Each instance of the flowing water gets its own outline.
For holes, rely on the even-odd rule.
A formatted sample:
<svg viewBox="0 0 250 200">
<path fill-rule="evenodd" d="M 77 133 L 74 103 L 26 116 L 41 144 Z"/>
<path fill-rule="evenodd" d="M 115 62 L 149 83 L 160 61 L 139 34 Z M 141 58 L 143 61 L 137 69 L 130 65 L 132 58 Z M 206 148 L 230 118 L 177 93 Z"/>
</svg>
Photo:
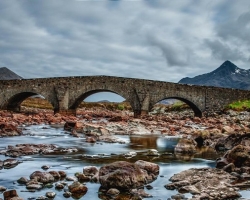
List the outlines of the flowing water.
<svg viewBox="0 0 250 200">
<path fill-rule="evenodd" d="M 198 154 L 193 157 L 173 154 L 173 149 L 178 139 L 169 137 L 145 135 L 135 136 L 117 136 L 119 139 L 124 141 L 124 143 L 112 143 L 98 142 L 93 144 L 85 142 L 85 138 L 77 138 L 73 137 L 61 127 L 42 125 L 34 125 L 25 127 L 23 136 L 4 138 L 0 138 L 0 150 L 5 149 L 8 145 L 25 144 L 54 144 L 62 148 L 75 148 L 79 151 L 71 153 L 64 153 L 57 155 L 39 155 L 23 156 L 18 159 L 22 162 L 14 168 L 0 170 L 0 185 L 8 188 L 8 190 L 13 189 L 17 190 L 18 195 L 25 199 L 35 199 L 40 196 L 45 196 L 45 192 L 52 191 L 56 192 L 56 197 L 53 199 L 65 199 L 63 196 L 64 191 L 55 190 L 54 187 L 50 188 L 44 188 L 35 192 L 31 192 L 26 189 L 24 185 L 20 185 L 16 182 L 20 177 L 24 177 L 28 178 L 31 173 L 38 170 L 42 172 L 41 165 L 48 165 L 52 167 L 48 170 L 53 170 L 57 171 L 62 170 L 66 172 L 68 176 L 73 176 L 77 172 L 82 172 L 84 166 L 97 166 L 98 168 L 105 164 L 120 160 L 125 160 L 130 162 L 134 162 L 139 159 L 157 163 L 160 167 L 160 172 L 158 178 L 150 184 L 154 189 L 144 189 L 148 194 L 152 195 L 152 199 L 158 200 L 161 199 L 167 199 L 178 192 L 165 189 L 164 186 L 169 182 L 169 178 L 174 174 L 190 168 L 213 167 L 215 166 L 216 153 L 210 149 L 201 149 Z M 93 183 L 85 183 L 89 191 L 80 199 L 101 199 L 98 193 L 101 184 Z M 147 156 L 146 153 L 148 149 L 156 149 L 160 152 L 161 156 L 157 157 Z M 125 157 L 124 154 L 132 151 L 137 153 L 137 157 Z M 250 191 L 242 191 L 242 196 L 246 198 L 250 195 Z M 0 154 L 0 160 L 4 160 L 8 158 Z M 192 195 L 186 194 L 185 197 L 189 198 Z M 0 198 L 3 198 L 3 194 L 0 194 Z"/>
</svg>

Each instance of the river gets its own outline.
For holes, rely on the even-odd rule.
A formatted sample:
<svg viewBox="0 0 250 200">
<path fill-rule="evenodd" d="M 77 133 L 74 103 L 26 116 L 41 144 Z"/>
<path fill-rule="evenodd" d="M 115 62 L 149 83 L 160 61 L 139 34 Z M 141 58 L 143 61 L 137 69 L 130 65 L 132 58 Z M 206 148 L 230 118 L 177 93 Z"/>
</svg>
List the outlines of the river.
<svg viewBox="0 0 250 200">
<path fill-rule="evenodd" d="M 190 168 L 215 167 L 215 160 L 218 155 L 210 149 L 201 150 L 193 157 L 186 157 L 178 156 L 173 154 L 173 149 L 176 142 L 176 138 L 167 137 L 146 135 L 134 136 L 117 136 L 119 139 L 124 141 L 124 143 L 107 143 L 103 142 L 87 143 L 84 138 L 77 138 L 73 137 L 60 126 L 36 125 L 32 125 L 24 127 L 23 136 L 15 137 L 1 138 L 0 150 L 5 149 L 8 145 L 25 144 L 54 144 L 62 148 L 77 148 L 78 152 L 44 155 L 38 155 L 24 156 L 17 158 L 21 163 L 15 167 L 10 169 L 4 169 L 0 170 L 0 185 L 6 187 L 8 190 L 15 189 L 20 197 L 27 199 L 35 199 L 40 196 L 44 196 L 47 191 L 53 191 L 57 193 L 55 199 L 65 199 L 63 196 L 64 191 L 55 190 L 54 187 L 50 188 L 44 188 L 35 192 L 28 191 L 24 185 L 20 185 L 16 182 L 20 177 L 24 177 L 28 178 L 31 173 L 38 170 L 42 171 L 41 166 L 46 165 L 50 166 L 49 170 L 53 170 L 57 171 L 62 170 L 66 172 L 68 176 L 73 176 L 77 172 L 82 172 L 83 166 L 95 166 L 100 167 L 105 164 L 119 160 L 124 160 L 132 162 L 141 159 L 156 163 L 160 166 L 160 172 L 158 178 L 150 184 L 154 189 L 144 189 L 148 194 L 152 195 L 152 199 L 158 200 L 161 199 L 167 199 L 178 192 L 165 189 L 164 185 L 169 184 L 169 178 L 174 174 Z M 89 190 L 81 199 L 92 199 L 90 200 L 100 199 L 98 192 L 100 184 L 94 183 L 85 183 Z M 157 157 L 147 156 L 146 153 L 148 149 L 156 149 L 160 152 L 161 156 Z M 137 157 L 125 158 L 124 154 L 132 151 L 137 153 Z M 246 198 L 250 196 L 250 191 L 241 191 L 242 197 Z M 4 160 L 8 158 L 0 154 L 0 160 Z M 185 193 L 186 199 L 192 196 Z M 3 198 L 3 194 L 0 194 L 0 198 Z"/>
</svg>

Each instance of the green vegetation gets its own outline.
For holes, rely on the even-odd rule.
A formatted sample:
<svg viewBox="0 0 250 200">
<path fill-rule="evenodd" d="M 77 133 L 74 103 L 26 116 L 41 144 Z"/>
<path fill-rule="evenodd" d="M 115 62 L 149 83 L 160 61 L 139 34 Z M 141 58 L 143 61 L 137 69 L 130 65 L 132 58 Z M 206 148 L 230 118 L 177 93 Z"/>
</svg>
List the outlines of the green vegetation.
<svg viewBox="0 0 250 200">
<path fill-rule="evenodd" d="M 53 110 L 53 106 L 46 100 L 41 98 L 28 98 L 24 100 L 21 105 L 22 106 L 34 108 L 44 109 L 48 109 Z"/>
<path fill-rule="evenodd" d="M 250 111 L 250 100 L 246 100 L 242 101 L 237 101 L 232 103 L 227 106 L 226 105 L 226 109 L 230 109 L 234 110 L 239 111 L 247 110 Z"/>
<path fill-rule="evenodd" d="M 170 110 L 177 111 L 183 110 L 189 108 L 189 106 L 185 103 L 181 101 L 176 101 L 175 103 L 170 106 Z"/>
<path fill-rule="evenodd" d="M 98 108 L 102 108 L 113 111 L 118 110 L 128 110 L 132 111 L 132 109 L 129 103 L 127 102 L 123 102 L 119 103 L 115 102 L 82 102 L 79 106 L 78 108 L 84 108 L 88 109 L 96 107 Z M 33 108 L 45 109 L 49 109 L 53 110 L 53 106 L 45 99 L 39 98 L 27 98 L 22 102 L 21 106 Z"/>
</svg>

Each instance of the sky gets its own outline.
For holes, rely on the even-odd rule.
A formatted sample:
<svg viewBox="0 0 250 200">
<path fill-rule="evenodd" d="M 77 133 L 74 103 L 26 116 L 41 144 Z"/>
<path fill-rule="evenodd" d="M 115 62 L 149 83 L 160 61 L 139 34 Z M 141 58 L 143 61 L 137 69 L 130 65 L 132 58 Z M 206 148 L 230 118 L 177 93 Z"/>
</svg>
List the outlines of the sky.
<svg viewBox="0 0 250 200">
<path fill-rule="evenodd" d="M 24 78 L 62 77 L 69 76 L 86 76 L 103 75 L 138 78 L 171 82 L 176 82 L 185 77 L 192 77 L 209 72 L 219 67 L 224 61 L 229 60 L 240 68 L 250 69 L 250 0 L 244 0 L 122 0 L 0 0 L 0 67 L 6 67 Z"/>
</svg>

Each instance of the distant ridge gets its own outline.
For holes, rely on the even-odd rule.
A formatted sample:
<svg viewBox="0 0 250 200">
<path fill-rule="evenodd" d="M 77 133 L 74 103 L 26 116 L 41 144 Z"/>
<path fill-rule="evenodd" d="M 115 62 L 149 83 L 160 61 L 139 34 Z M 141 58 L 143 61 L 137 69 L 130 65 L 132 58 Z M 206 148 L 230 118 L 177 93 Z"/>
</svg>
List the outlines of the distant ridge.
<svg viewBox="0 0 250 200">
<path fill-rule="evenodd" d="M 222 65 L 213 71 L 212 72 L 196 76 L 192 78 L 187 77 L 180 80 L 179 83 L 187 84 L 200 85 L 213 86 L 229 88 L 234 88 L 239 89 L 250 90 L 250 69 L 248 70 L 242 69 L 237 67 L 236 65 L 229 61 L 225 61 Z"/>
<path fill-rule="evenodd" d="M 0 80 L 10 80 L 19 79 L 23 79 L 23 78 L 12 71 L 5 67 L 1 67 L 0 70 Z"/>
</svg>

